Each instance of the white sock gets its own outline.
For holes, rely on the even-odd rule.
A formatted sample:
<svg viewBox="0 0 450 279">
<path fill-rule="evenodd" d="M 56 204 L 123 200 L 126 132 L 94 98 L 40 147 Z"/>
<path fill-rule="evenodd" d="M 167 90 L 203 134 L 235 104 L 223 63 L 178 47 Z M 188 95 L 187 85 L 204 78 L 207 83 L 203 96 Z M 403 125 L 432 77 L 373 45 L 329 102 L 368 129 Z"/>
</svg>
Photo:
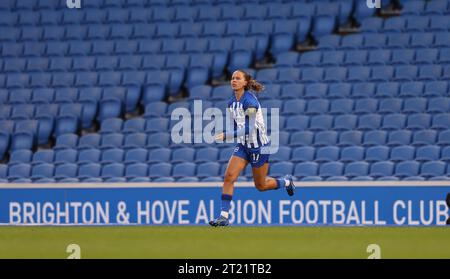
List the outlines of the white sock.
<svg viewBox="0 0 450 279">
<path fill-rule="evenodd" d="M 229 212 L 225 211 L 221 211 L 221 214 L 220 215 L 228 219 L 229 215 Z"/>
<path fill-rule="evenodd" d="M 289 186 L 290 182 L 290 181 L 285 179 L 285 186 Z"/>
</svg>

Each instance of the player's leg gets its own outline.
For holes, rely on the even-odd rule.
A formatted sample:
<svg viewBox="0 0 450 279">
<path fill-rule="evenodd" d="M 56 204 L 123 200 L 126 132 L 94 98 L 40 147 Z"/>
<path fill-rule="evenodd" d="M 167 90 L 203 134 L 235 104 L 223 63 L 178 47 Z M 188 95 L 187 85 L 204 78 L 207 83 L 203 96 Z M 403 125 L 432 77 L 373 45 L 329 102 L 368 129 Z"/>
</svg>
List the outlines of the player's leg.
<svg viewBox="0 0 450 279">
<path fill-rule="evenodd" d="M 280 188 L 280 186 L 276 179 L 268 176 L 267 175 L 269 168 L 269 163 L 265 163 L 260 167 L 253 167 L 252 170 L 255 187 L 260 191 L 274 190 Z"/>
<path fill-rule="evenodd" d="M 222 189 L 222 194 L 231 195 L 233 195 L 234 188 L 234 184 L 238 178 L 239 174 L 245 169 L 248 163 L 246 159 L 233 155 L 230 159 L 227 166 L 224 176 L 224 181 Z"/>
<path fill-rule="evenodd" d="M 291 196 L 294 194 L 295 186 L 291 175 L 287 175 L 281 178 L 273 178 L 267 176 L 269 168 L 268 160 L 269 156 L 268 154 L 257 154 L 251 156 L 252 160 L 250 162 L 252 165 L 252 169 L 254 181 L 256 188 L 260 191 L 274 190 L 281 188 L 285 188 L 289 196 Z"/>
<path fill-rule="evenodd" d="M 224 181 L 222 189 L 221 202 L 221 212 L 219 217 L 209 222 L 210 226 L 227 226 L 229 222 L 228 221 L 230 206 L 234 189 L 234 185 L 240 173 L 244 170 L 248 163 L 247 160 L 237 155 L 233 155 L 230 159 L 224 176 Z"/>
</svg>

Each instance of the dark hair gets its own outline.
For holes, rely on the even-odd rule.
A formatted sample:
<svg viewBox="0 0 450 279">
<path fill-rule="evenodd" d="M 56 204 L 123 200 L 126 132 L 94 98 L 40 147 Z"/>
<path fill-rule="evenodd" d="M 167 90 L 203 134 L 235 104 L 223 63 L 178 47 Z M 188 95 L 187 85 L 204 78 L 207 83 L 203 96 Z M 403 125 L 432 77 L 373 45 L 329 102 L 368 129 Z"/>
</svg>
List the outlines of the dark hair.
<svg viewBox="0 0 450 279">
<path fill-rule="evenodd" d="M 257 93 L 261 92 L 264 90 L 264 86 L 256 80 L 248 73 L 243 70 L 236 70 L 239 72 L 243 73 L 244 77 L 244 78 L 247 82 L 247 84 L 244 89 L 247 90 L 253 91 Z"/>
</svg>

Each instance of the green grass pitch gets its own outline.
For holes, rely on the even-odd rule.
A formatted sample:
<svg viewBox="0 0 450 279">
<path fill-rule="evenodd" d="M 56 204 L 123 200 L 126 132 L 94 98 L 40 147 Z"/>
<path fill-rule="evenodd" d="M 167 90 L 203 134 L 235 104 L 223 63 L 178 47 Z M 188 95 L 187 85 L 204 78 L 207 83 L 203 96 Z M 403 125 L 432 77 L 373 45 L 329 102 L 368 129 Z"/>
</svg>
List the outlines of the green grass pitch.
<svg viewBox="0 0 450 279">
<path fill-rule="evenodd" d="M 159 227 L 0 227 L 0 258 L 66 258 L 70 255 L 65 251 L 68 245 L 74 243 L 81 247 L 81 258 L 178 258 L 185 259 L 208 258 L 262 258 L 266 259 L 277 258 L 356 258 L 363 259 L 369 256 L 366 250 L 369 244 L 378 244 L 381 249 L 381 258 L 450 258 L 450 228 L 442 227 L 421 228 L 367 227 L 227 227 L 223 228 L 163 226 Z"/>
</svg>

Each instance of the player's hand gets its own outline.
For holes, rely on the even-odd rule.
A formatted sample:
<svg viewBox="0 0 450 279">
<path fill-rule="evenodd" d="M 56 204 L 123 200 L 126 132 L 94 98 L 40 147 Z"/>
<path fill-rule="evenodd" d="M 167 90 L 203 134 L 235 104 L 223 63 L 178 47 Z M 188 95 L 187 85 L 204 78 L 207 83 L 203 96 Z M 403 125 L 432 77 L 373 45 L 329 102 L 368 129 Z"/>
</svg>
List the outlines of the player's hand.
<svg viewBox="0 0 450 279">
<path fill-rule="evenodd" d="M 218 141 L 223 141 L 225 138 L 224 133 L 220 133 L 220 134 L 215 135 L 215 140 Z"/>
</svg>

